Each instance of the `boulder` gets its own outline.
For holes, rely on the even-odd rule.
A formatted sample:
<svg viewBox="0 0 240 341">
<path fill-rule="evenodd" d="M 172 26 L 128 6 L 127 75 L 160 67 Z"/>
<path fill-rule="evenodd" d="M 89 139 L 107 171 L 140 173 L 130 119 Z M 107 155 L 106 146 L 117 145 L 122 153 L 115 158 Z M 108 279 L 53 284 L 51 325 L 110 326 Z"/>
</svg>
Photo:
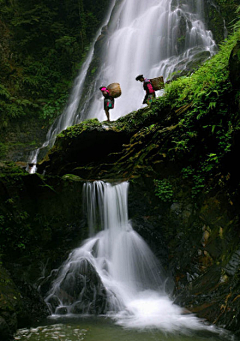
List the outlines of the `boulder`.
<svg viewBox="0 0 240 341">
<path fill-rule="evenodd" d="M 83 259 L 78 262 L 71 264 L 58 289 L 54 292 L 53 296 L 49 296 L 48 302 L 51 306 L 51 310 L 61 314 L 66 314 L 66 306 L 68 307 L 71 313 L 81 313 L 102 314 L 106 312 L 105 310 L 107 295 L 105 288 L 98 274 L 92 264 L 87 259 Z M 61 303 L 61 306 L 56 307 L 57 297 Z"/>
</svg>

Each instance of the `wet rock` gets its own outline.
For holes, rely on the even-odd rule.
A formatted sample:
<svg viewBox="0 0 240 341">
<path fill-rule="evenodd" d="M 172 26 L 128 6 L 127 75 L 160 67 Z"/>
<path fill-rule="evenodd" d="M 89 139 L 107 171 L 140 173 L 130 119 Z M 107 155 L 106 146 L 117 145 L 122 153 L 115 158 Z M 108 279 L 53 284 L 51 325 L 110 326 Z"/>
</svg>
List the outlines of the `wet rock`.
<svg viewBox="0 0 240 341">
<path fill-rule="evenodd" d="M 173 75 L 171 79 L 169 80 L 175 80 L 180 77 L 188 75 L 195 71 L 211 56 L 209 51 L 200 51 L 202 50 L 198 48 L 194 49 L 195 53 L 191 55 L 186 59 L 181 60 L 175 67 L 177 71 L 177 73 Z"/>
<path fill-rule="evenodd" d="M 210 58 L 210 56 L 211 56 L 209 51 L 203 51 L 198 53 L 187 63 L 185 71 L 186 70 L 188 72 L 192 72 L 200 67 L 206 60 Z"/>
<path fill-rule="evenodd" d="M 225 268 L 226 274 L 230 276 L 234 276 L 237 272 L 239 270 L 240 264 L 240 250 L 237 250 L 232 256 L 229 262 L 226 266 Z"/>
<path fill-rule="evenodd" d="M 54 280 L 56 279 L 59 272 L 59 270 L 57 269 L 55 269 L 51 271 L 50 275 L 46 277 L 39 281 L 39 291 L 43 297 L 46 297 L 49 291 Z"/>
<path fill-rule="evenodd" d="M 181 212 L 181 205 L 178 203 L 173 203 L 170 208 L 172 212 L 176 215 L 177 215 L 181 214 L 182 210 Z"/>
<path fill-rule="evenodd" d="M 65 315 L 69 312 L 68 311 L 66 307 L 58 307 L 55 312 L 55 314 L 64 315 Z"/>
<path fill-rule="evenodd" d="M 60 285 L 60 290 L 59 295 L 61 302 L 65 305 L 72 305 L 71 310 L 72 313 L 88 313 L 97 314 L 105 312 L 105 308 L 107 296 L 106 291 L 100 278 L 95 269 L 89 261 L 84 259 L 76 264 L 71 264 L 69 269 L 65 277 Z"/>
<path fill-rule="evenodd" d="M 51 313 L 55 313 L 56 312 L 56 308 L 60 306 L 61 303 L 59 299 L 56 295 L 52 295 L 47 301 L 47 303 L 51 311 Z"/>
</svg>

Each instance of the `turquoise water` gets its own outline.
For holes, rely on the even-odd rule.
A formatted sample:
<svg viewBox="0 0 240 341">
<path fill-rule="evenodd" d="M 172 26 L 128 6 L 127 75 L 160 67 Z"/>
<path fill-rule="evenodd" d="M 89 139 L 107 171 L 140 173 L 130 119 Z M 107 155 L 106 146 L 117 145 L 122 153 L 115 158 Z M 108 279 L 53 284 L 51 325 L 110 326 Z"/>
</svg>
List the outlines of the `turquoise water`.
<svg viewBox="0 0 240 341">
<path fill-rule="evenodd" d="M 49 318 L 40 326 L 28 329 L 27 328 L 19 329 L 15 336 L 15 340 L 27 341 L 51 341 L 55 340 L 62 341 L 118 341 L 122 340 L 127 341 L 207 341 L 226 341 L 235 340 L 229 335 L 223 333 L 213 333 L 210 331 L 190 331 L 184 335 L 180 335 L 179 333 L 173 334 L 165 334 L 157 330 L 151 330 L 141 331 L 129 329 L 125 329 L 117 325 L 110 319 L 103 317 L 77 317 L 73 318 Z"/>
</svg>

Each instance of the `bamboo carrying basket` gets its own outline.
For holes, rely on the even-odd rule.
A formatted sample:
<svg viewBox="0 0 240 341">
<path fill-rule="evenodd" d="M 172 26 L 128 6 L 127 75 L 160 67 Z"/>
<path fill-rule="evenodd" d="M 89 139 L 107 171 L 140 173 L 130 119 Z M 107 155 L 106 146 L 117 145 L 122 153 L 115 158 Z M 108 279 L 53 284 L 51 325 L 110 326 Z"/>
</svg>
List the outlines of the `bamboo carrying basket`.
<svg viewBox="0 0 240 341">
<path fill-rule="evenodd" d="M 164 88 L 164 81 L 162 76 L 159 77 L 151 79 L 151 82 L 154 90 L 157 91 L 155 90 L 160 90 Z"/>
<path fill-rule="evenodd" d="M 114 98 L 120 97 L 121 95 L 121 88 L 119 83 L 111 83 L 111 84 L 107 86 L 108 91 L 109 89 L 110 96 L 112 96 Z"/>
</svg>

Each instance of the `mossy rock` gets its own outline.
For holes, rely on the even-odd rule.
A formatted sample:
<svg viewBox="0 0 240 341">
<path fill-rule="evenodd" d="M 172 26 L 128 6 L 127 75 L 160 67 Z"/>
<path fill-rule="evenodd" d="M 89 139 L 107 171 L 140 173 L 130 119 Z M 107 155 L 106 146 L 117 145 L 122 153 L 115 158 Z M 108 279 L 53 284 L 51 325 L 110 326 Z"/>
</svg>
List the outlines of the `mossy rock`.
<svg viewBox="0 0 240 341">
<path fill-rule="evenodd" d="M 62 178 L 63 180 L 67 181 L 76 182 L 74 181 L 80 182 L 78 181 L 82 181 L 84 180 L 80 177 L 76 175 L 72 174 L 65 174 Z"/>
</svg>

